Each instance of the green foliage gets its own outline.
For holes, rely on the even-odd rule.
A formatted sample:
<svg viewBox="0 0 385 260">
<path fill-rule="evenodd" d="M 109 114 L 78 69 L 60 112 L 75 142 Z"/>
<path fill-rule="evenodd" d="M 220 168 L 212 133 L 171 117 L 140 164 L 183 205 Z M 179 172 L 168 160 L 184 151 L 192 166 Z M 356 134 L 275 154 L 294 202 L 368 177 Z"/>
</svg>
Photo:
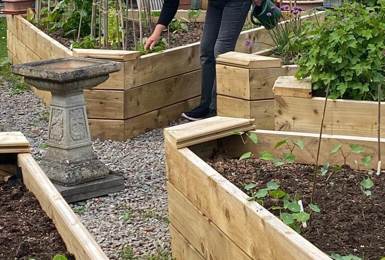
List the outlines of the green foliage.
<svg viewBox="0 0 385 260">
<path fill-rule="evenodd" d="M 335 144 L 330 152 L 331 155 L 337 155 L 339 152 L 341 156 L 342 156 L 344 161 L 344 166 L 347 162 L 348 157 L 352 154 L 356 154 L 361 155 L 361 158 L 360 163 L 366 167 L 367 168 L 371 167 L 372 160 L 372 156 L 367 154 L 364 154 L 365 150 L 362 146 L 355 144 L 351 144 L 349 145 L 350 151 L 346 152 L 343 148 L 344 148 L 342 144 Z M 321 171 L 322 173 L 322 168 Z"/>
<path fill-rule="evenodd" d="M 133 248 L 129 245 L 125 245 L 122 249 L 120 253 L 120 258 L 123 260 L 134 260 L 135 258 Z"/>
<path fill-rule="evenodd" d="M 151 53 L 161 52 L 165 50 L 167 47 L 167 42 L 165 38 L 162 38 L 154 47 L 154 48 L 146 50 L 144 48 L 144 43 L 138 43 L 136 49 L 136 51 L 138 51 L 143 55 Z"/>
<path fill-rule="evenodd" d="M 190 9 L 188 12 L 188 18 L 191 22 L 192 21 L 196 22 L 200 15 L 201 15 L 201 10 L 199 9 L 200 10 L 196 10 Z"/>
<path fill-rule="evenodd" d="M 78 48 L 91 49 L 96 48 L 98 41 L 97 43 L 97 39 L 94 38 L 89 35 L 83 38 L 78 42 L 76 41 L 72 43 L 72 48 Z"/>
<path fill-rule="evenodd" d="M 133 213 L 131 209 L 127 209 L 127 211 L 126 209 L 122 215 L 121 214 L 121 219 L 126 222 L 130 221 L 132 217 Z"/>
<path fill-rule="evenodd" d="M 295 155 L 293 153 L 296 148 L 303 150 L 305 146 L 304 142 L 301 140 L 292 141 L 290 140 L 284 139 L 277 142 L 274 147 L 276 149 L 280 148 L 281 149 L 285 148 L 283 152 L 282 153 L 281 157 L 276 157 L 271 153 L 266 151 L 262 151 L 259 158 L 262 160 L 268 161 L 272 161 L 275 166 L 281 166 L 288 163 L 294 163 L 296 159 Z"/>
<path fill-rule="evenodd" d="M 170 32 L 174 33 L 179 32 L 186 32 L 188 31 L 188 27 L 187 23 L 179 19 L 176 19 L 174 18 L 169 25 L 169 28 Z"/>
<path fill-rule="evenodd" d="M 251 152 L 247 152 L 243 154 L 242 154 L 239 159 L 240 160 L 250 159 L 251 158 L 253 154 Z"/>
<path fill-rule="evenodd" d="M 324 95 L 328 86 L 330 86 L 330 97 L 361 100 L 377 100 L 377 86 L 384 88 L 385 72 L 385 59 L 384 55 L 385 47 L 385 0 L 377 0 L 378 5 L 374 7 L 367 7 L 358 3 L 352 3 L 346 4 L 342 7 L 326 13 L 325 21 L 321 23 L 313 23 L 305 28 L 301 35 L 301 41 L 298 43 L 301 50 L 301 56 L 298 61 L 299 69 L 296 76 L 301 79 L 310 77 L 313 85 L 313 90 L 319 95 Z M 383 88 L 381 99 L 383 98 L 385 92 Z"/>
<path fill-rule="evenodd" d="M 370 196 L 372 195 L 371 189 L 374 187 L 374 183 L 370 177 L 366 178 L 360 182 L 360 184 L 361 188 L 365 195 Z"/>
<path fill-rule="evenodd" d="M 11 69 L 11 65 L 8 59 L 9 58 L 3 58 L 0 62 L 0 80 L 9 84 L 11 91 L 12 94 L 15 95 L 21 94 L 23 93 L 29 89 L 28 85 L 24 82 L 23 78 L 12 73 Z"/>
<path fill-rule="evenodd" d="M 52 259 L 53 260 L 67 260 L 69 259 L 65 256 L 60 254 L 55 255 Z"/>
<path fill-rule="evenodd" d="M 362 258 L 356 256 L 349 254 L 351 255 L 346 255 L 342 256 L 344 255 L 335 254 L 331 254 L 330 257 L 335 260 L 362 260 Z"/>
</svg>

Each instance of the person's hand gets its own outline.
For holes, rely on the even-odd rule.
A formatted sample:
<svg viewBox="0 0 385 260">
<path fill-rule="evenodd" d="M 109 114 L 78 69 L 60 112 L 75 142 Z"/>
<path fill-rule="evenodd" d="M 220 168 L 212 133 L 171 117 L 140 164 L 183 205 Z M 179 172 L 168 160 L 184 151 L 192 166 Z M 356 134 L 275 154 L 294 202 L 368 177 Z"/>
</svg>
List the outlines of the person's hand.
<svg viewBox="0 0 385 260">
<path fill-rule="evenodd" d="M 153 32 L 150 37 L 148 37 L 144 46 L 144 48 L 145 50 L 152 49 L 158 42 L 160 40 L 162 31 L 167 27 L 163 26 L 165 25 L 157 24 Z"/>
<path fill-rule="evenodd" d="M 257 6 L 261 6 L 262 2 L 262 0 L 254 0 L 255 5 Z"/>
</svg>

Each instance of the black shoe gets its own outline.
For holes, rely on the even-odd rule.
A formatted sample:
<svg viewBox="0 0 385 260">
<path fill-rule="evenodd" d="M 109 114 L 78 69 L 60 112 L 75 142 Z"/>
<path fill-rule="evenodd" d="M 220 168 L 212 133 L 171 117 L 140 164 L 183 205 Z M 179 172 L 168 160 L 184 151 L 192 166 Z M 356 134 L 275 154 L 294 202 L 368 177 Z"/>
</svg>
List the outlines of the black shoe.
<svg viewBox="0 0 385 260">
<path fill-rule="evenodd" d="M 191 121 L 196 121 L 201 120 L 205 118 L 210 117 L 211 113 L 210 109 L 199 106 L 188 112 L 182 113 L 182 117 L 187 119 Z"/>
</svg>

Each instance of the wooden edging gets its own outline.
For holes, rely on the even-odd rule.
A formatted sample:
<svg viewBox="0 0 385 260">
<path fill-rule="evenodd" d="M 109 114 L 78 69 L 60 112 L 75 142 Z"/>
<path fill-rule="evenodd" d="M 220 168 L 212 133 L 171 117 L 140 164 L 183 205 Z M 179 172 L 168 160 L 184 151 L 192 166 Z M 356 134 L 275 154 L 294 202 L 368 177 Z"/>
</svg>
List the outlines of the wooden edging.
<svg viewBox="0 0 385 260">
<path fill-rule="evenodd" d="M 42 170 L 34 159 L 30 153 L 20 153 L 18 156 L 18 164 L 22 171 L 23 181 L 28 190 L 32 192 L 38 200 L 42 208 L 45 212 L 53 221 L 66 246 L 68 251 L 74 255 L 78 260 L 107 260 L 107 257 L 91 235 L 82 224 L 79 219 Z"/>
<path fill-rule="evenodd" d="M 31 151 L 31 148 L 29 142 L 21 132 L 0 132 L 0 154 L 21 153 L 27 153 Z"/>
<path fill-rule="evenodd" d="M 257 135 L 259 141 L 258 145 L 248 142 L 244 143 L 239 136 L 229 134 L 224 139 L 222 133 L 233 127 L 236 132 L 243 131 L 239 119 L 227 118 L 225 126 L 220 128 L 224 118 L 212 118 L 205 130 L 205 120 L 184 125 L 183 129 L 178 127 L 176 132 L 171 128 L 165 130 L 165 140 L 167 168 L 169 208 L 172 236 L 172 247 L 174 256 L 178 260 L 190 255 L 194 259 L 250 259 L 325 260 L 330 258 L 308 241 L 283 223 L 271 213 L 256 202 L 248 201 L 248 196 L 211 167 L 202 159 L 198 155 L 210 156 L 212 150 L 222 150 L 226 153 L 238 157 L 247 150 L 257 154 L 262 151 L 269 151 L 277 154 L 274 148 L 277 142 L 284 139 L 293 141 L 302 140 L 304 144 L 304 151 L 295 152 L 296 160 L 300 163 L 314 163 L 318 139 L 317 134 L 272 131 L 264 130 L 253 130 Z M 364 148 L 364 153 L 376 158 L 377 138 L 323 135 L 320 164 L 326 162 L 342 164 L 344 158 L 329 154 L 334 144 L 342 144 L 343 149 L 348 149 L 350 144 L 358 144 Z M 356 162 L 360 160 L 358 155 L 352 154 L 346 163 L 354 167 Z M 385 139 L 381 140 L 382 149 L 385 149 Z M 190 141 L 195 145 L 191 147 L 184 146 Z M 381 159 L 385 160 L 385 153 Z M 371 166 L 376 167 L 376 162 Z"/>
</svg>

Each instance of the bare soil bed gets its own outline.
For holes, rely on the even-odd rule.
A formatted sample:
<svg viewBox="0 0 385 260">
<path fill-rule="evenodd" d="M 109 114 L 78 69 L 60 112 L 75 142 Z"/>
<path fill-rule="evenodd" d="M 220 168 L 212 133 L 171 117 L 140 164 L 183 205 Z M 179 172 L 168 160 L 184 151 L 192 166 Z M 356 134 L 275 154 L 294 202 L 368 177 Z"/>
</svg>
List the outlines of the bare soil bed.
<svg viewBox="0 0 385 260">
<path fill-rule="evenodd" d="M 330 171 L 324 176 L 319 176 L 314 202 L 320 207 L 321 213 L 312 213 L 307 228 L 302 229 L 301 235 L 328 254 L 335 253 L 342 255 L 354 255 L 366 260 L 378 260 L 385 256 L 385 175 L 375 176 L 370 176 L 374 183 L 371 196 L 366 196 L 359 183 L 368 176 L 367 172 L 353 170 L 347 166 L 343 166 L 337 171 Z M 249 195 L 265 187 L 271 179 L 278 183 L 281 189 L 292 196 L 296 196 L 302 199 L 304 206 L 310 203 L 312 188 L 313 173 L 314 165 L 288 164 L 276 167 L 270 162 L 257 159 L 242 160 L 218 157 L 208 160 L 210 165 L 226 178 Z M 279 211 L 273 209 L 282 201 L 267 197 L 264 201 L 264 207 L 279 217 Z M 257 184 L 255 188 L 249 191 L 245 190 L 245 185 L 251 183 Z"/>
<path fill-rule="evenodd" d="M 67 251 L 64 243 L 51 220 L 45 214 L 34 195 L 28 191 L 19 179 L 12 179 L 7 182 L 0 183 L 0 259 L 29 259 L 50 260 L 57 254 L 65 255 L 69 259 L 74 259 Z"/>
</svg>

